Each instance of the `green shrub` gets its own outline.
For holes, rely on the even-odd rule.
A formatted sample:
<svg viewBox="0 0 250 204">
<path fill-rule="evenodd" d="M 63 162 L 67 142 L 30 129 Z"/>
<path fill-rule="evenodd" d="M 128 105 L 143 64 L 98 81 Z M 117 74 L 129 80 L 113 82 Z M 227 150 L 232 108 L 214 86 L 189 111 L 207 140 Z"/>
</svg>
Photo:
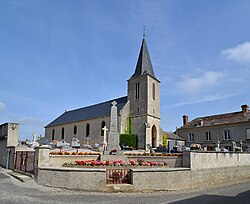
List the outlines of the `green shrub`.
<svg viewBox="0 0 250 204">
<path fill-rule="evenodd" d="M 127 146 L 137 149 L 138 147 L 138 140 L 136 135 L 132 134 L 121 134 L 120 137 L 120 145 L 123 146 Z"/>
</svg>

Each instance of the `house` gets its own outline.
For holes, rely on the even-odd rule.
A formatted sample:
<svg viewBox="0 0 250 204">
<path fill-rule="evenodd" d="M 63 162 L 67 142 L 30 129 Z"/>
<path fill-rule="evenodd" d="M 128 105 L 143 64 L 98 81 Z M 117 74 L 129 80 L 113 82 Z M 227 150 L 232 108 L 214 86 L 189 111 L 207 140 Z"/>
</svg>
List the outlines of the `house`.
<svg viewBox="0 0 250 204">
<path fill-rule="evenodd" d="M 196 118 L 189 122 L 188 120 L 188 116 L 186 115 L 183 116 L 183 126 L 177 128 L 176 133 L 185 139 L 189 145 L 195 143 L 201 144 L 202 148 L 204 148 L 208 150 L 212 150 L 219 145 L 221 148 L 225 148 L 229 150 L 233 150 L 233 146 L 236 142 L 237 147 L 242 145 L 243 151 L 250 149 L 250 113 L 248 105 L 241 105 L 242 110 L 238 112 L 227 113 L 225 114 L 214 115 Z"/>
</svg>

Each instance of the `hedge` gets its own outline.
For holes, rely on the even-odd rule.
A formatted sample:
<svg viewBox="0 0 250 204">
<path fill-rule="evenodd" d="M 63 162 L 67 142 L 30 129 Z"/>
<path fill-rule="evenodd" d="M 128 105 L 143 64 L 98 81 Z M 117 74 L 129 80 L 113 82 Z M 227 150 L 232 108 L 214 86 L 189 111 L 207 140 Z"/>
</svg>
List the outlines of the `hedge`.
<svg viewBox="0 0 250 204">
<path fill-rule="evenodd" d="M 127 146 L 137 149 L 138 147 L 138 142 L 137 135 L 131 134 L 121 134 L 120 137 L 120 146 Z"/>
</svg>

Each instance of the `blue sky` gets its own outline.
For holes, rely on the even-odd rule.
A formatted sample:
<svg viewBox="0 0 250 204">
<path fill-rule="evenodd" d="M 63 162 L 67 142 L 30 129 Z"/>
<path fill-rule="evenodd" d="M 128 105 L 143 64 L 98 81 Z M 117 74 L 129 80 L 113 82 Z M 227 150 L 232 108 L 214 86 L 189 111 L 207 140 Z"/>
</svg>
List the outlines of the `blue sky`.
<svg viewBox="0 0 250 204">
<path fill-rule="evenodd" d="M 124 0 L 44 0 L 40 1 L 28 0 L 0 0 L 0 123 L 11 122 L 20 122 L 20 139 L 31 138 L 33 132 L 44 135 L 44 126 L 60 115 L 63 111 L 82 107 L 126 95 L 127 91 L 127 80 L 133 74 L 136 64 L 142 39 L 143 25 L 147 26 L 146 31 L 147 42 L 155 73 L 161 82 L 161 125 L 164 130 L 173 131 L 182 124 L 182 115 L 187 114 L 191 120 L 196 117 L 235 111 L 239 111 L 242 104 L 250 104 L 249 95 L 250 82 L 249 78 L 250 64 L 250 0 L 237 1 L 233 0 L 209 0 L 205 1 L 195 0 Z"/>
</svg>

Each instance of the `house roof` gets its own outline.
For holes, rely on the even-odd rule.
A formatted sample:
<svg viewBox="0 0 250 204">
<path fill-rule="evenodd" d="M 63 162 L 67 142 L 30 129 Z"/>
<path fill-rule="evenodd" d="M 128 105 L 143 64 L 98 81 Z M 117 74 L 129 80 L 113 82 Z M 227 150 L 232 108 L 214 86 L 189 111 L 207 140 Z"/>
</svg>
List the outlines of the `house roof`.
<svg viewBox="0 0 250 204">
<path fill-rule="evenodd" d="M 197 127 L 206 127 L 218 125 L 229 124 L 244 122 L 246 122 L 250 121 L 250 111 L 248 110 L 245 112 L 241 111 L 239 112 L 235 112 L 223 114 L 209 116 L 201 117 L 196 118 L 189 122 L 185 125 L 179 128 L 180 129 L 192 128 Z"/>
<path fill-rule="evenodd" d="M 123 97 L 114 99 L 108 101 L 82 108 L 64 112 L 64 113 L 47 125 L 45 128 L 69 123 L 82 121 L 96 118 L 110 116 L 111 106 L 111 102 L 116 101 L 117 103 L 118 114 L 121 109 L 122 109 L 127 102 L 127 96 Z"/>
<path fill-rule="evenodd" d="M 144 35 L 142 42 L 140 51 L 136 67 L 134 74 L 130 77 L 133 78 L 148 74 L 149 75 L 156 79 L 153 68 L 150 57 L 148 50 L 146 40 Z"/>
<path fill-rule="evenodd" d="M 185 139 L 171 132 L 164 132 L 166 131 L 162 132 L 167 135 L 167 139 L 178 140 L 185 141 Z"/>
</svg>

